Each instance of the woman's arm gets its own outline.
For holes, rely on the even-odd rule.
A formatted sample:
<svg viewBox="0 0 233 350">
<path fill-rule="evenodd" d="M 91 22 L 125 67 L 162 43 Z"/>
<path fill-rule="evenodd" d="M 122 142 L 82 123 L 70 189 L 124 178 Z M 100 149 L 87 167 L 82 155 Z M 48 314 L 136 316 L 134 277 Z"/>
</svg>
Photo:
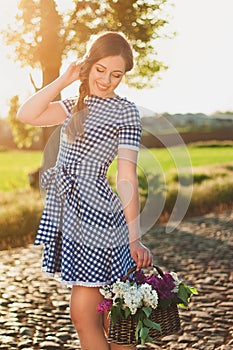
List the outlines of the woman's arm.
<svg viewBox="0 0 233 350">
<path fill-rule="evenodd" d="M 138 152 L 136 151 L 125 148 L 120 148 L 118 151 L 118 163 L 117 184 L 117 188 L 120 199 L 121 199 L 128 228 L 129 232 L 129 238 L 131 255 L 137 265 L 137 269 L 153 265 L 153 258 L 151 253 L 140 241 L 140 208 L 139 203 L 138 184 L 136 168 L 137 162 L 137 156 Z"/>
<path fill-rule="evenodd" d="M 79 79 L 79 75 L 80 67 L 81 63 L 77 62 L 72 62 L 68 68 L 65 73 L 58 77 L 57 79 L 34 94 L 27 100 L 24 103 L 19 109 L 17 115 L 18 119 L 23 122 L 27 124 L 38 126 L 47 126 L 61 124 L 65 120 L 66 116 L 65 112 L 59 102 L 52 102 L 56 97 L 62 90 L 73 82 Z"/>
</svg>

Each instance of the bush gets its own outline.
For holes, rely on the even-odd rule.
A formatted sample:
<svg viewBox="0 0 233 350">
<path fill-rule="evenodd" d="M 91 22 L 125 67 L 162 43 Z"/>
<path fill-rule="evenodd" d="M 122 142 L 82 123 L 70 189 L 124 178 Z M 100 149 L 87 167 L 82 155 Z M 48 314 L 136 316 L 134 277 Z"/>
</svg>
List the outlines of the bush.
<svg viewBox="0 0 233 350">
<path fill-rule="evenodd" d="M 38 226 L 43 207 L 41 196 L 39 191 L 31 190 L 22 191 L 18 190 L 13 192 L 1 192 L 0 201 L 1 206 L 0 225 L 0 249 L 6 249 L 17 246 L 33 242 L 34 237 Z"/>
</svg>

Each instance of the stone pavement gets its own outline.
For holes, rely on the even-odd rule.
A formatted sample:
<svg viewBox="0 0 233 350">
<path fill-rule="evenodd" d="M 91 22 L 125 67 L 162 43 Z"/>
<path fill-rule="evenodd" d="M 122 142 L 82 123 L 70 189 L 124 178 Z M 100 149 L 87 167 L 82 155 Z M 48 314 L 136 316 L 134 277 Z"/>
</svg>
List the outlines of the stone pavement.
<svg viewBox="0 0 233 350">
<path fill-rule="evenodd" d="M 166 271 L 176 271 L 181 279 L 197 288 L 199 292 L 198 296 L 194 296 L 189 310 L 180 310 L 181 324 L 182 328 L 179 334 L 170 336 L 155 344 L 148 344 L 147 349 L 191 349 L 210 350 L 214 349 L 225 350 L 233 349 L 233 213 L 211 214 L 186 220 L 181 223 L 178 228 L 171 233 L 165 233 L 165 226 L 159 226 L 144 236 L 144 241 L 153 251 L 156 264 Z M 47 277 L 40 271 L 41 250 L 30 245 L 29 246 L 0 252 L 0 350 L 17 349 L 41 349 L 45 350 L 62 349 L 74 350 L 81 349 L 69 317 L 69 299 L 70 289 Z"/>
</svg>

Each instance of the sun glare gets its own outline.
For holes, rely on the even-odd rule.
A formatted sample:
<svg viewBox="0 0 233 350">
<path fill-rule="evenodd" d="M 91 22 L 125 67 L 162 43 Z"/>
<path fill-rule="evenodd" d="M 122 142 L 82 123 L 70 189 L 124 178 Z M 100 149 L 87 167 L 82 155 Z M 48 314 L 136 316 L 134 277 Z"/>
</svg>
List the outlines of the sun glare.
<svg viewBox="0 0 233 350">
<path fill-rule="evenodd" d="M 14 22 L 14 17 L 17 11 L 18 1 L 16 0 L 8 0 L 7 2 L 7 6 L 5 1 L 1 0 L 0 22 L 0 25 L 1 29 L 7 25 L 8 24 L 10 24 Z"/>
<path fill-rule="evenodd" d="M 172 39 L 161 39 L 157 43 L 158 59 L 168 65 L 169 69 L 162 74 L 162 78 L 152 90 L 136 91 L 123 86 L 121 91 L 138 104 L 158 112 L 182 113 L 191 112 L 199 112 L 210 113 L 216 110 L 233 110 L 232 80 L 233 72 L 232 68 L 233 54 L 231 48 L 233 25 L 231 18 L 233 10 L 233 3 L 228 0 L 222 0 L 220 7 L 217 1 L 209 0 L 173 0 L 174 6 L 170 9 L 172 18 L 168 19 L 172 30 L 177 31 L 177 36 Z M 29 71 L 38 83 L 40 79 L 38 73 L 30 68 L 20 68 L 20 64 L 13 61 L 11 47 L 6 47 L 0 36 L 0 75 L 4 83 L 0 85 L 0 98 L 2 102 L 0 106 L 0 117 L 6 116 L 8 109 L 8 103 L 11 97 L 18 94 L 21 101 L 34 91 L 29 79 Z M 1 0 L 0 23 L 0 30 L 6 30 L 7 26 L 14 27 L 19 0 L 8 0 L 6 7 L 6 2 Z M 56 0 L 58 12 L 63 12 L 75 6 L 75 0 Z M 72 58 L 68 55 L 62 66 L 61 72 Z M 65 98 L 74 91 L 70 88 L 62 93 Z"/>
</svg>

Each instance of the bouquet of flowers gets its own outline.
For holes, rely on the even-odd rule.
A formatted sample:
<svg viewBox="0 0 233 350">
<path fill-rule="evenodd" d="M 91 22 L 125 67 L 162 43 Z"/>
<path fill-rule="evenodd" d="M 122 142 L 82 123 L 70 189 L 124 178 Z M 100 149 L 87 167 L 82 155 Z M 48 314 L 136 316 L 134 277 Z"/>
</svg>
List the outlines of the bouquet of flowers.
<svg viewBox="0 0 233 350">
<path fill-rule="evenodd" d="M 155 266 L 157 273 L 146 275 L 142 270 L 136 271 L 136 266 L 129 270 L 126 276 L 114 283 L 112 287 L 108 286 L 100 288 L 100 293 L 104 296 L 104 300 L 97 307 L 98 312 L 110 311 L 110 319 L 109 340 L 125 345 L 145 344 L 145 342 L 151 342 L 162 335 L 162 336 L 174 333 L 179 330 L 180 326 L 179 317 L 177 306 L 187 309 L 192 295 L 197 293 L 196 289 L 187 285 L 179 280 L 176 272 L 164 273 L 159 267 Z M 134 272 L 133 279 L 128 277 Z"/>
</svg>

